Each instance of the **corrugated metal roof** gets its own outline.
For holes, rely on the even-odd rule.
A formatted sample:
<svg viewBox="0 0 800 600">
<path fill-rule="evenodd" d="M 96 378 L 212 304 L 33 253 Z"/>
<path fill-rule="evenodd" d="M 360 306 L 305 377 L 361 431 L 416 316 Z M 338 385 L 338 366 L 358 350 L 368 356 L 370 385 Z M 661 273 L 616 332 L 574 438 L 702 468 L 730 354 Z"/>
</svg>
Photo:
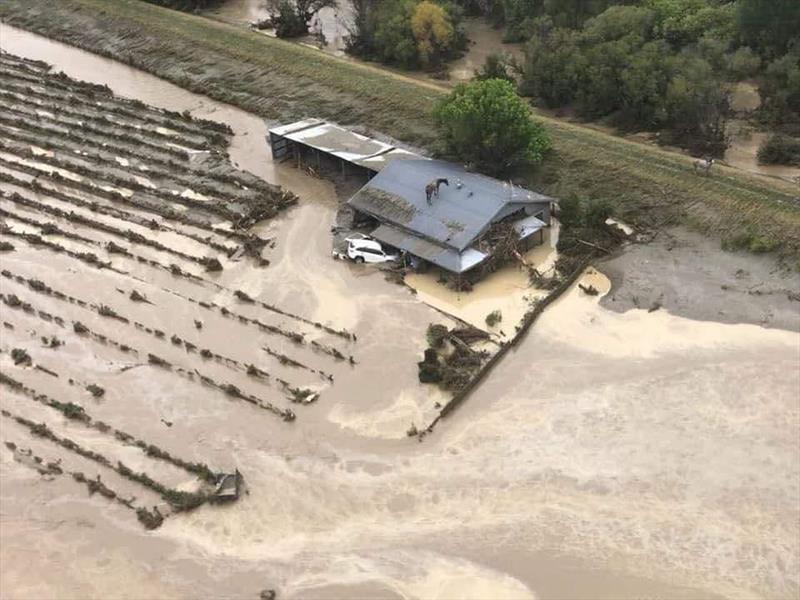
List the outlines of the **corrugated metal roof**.
<svg viewBox="0 0 800 600">
<path fill-rule="evenodd" d="M 383 224 L 371 233 L 372 237 L 382 242 L 404 250 L 452 272 L 462 273 L 476 266 L 486 259 L 488 255 L 473 248 L 468 248 L 462 252 L 452 249 L 403 231 L 397 228 Z"/>
<path fill-rule="evenodd" d="M 315 118 L 311 118 L 276 127 L 270 129 L 269 132 L 284 137 L 293 132 L 297 132 L 303 129 L 322 124 L 325 122 Z"/>
<path fill-rule="evenodd" d="M 455 164 L 433 160 L 404 160 L 390 163 L 349 200 L 349 204 L 358 210 L 372 215 L 382 221 L 399 225 L 406 229 L 444 245 L 462 251 L 472 244 L 495 220 L 516 210 L 550 204 L 550 198 L 501 181 L 467 171 Z M 439 187 L 439 196 L 433 198 L 431 204 L 427 204 L 425 188 L 428 183 L 439 178 L 446 178 L 449 184 Z M 404 206 L 403 211 L 396 211 L 398 206 Z"/>
<path fill-rule="evenodd" d="M 350 161 L 362 160 L 373 155 L 393 149 L 393 145 L 375 140 L 329 123 L 325 123 L 312 127 L 303 129 L 295 133 L 290 133 L 284 136 L 289 139 L 301 142 L 309 146 Z"/>
<path fill-rule="evenodd" d="M 308 119 L 270 129 L 270 134 L 294 141 L 349 162 L 376 172 L 382 170 L 386 165 L 395 160 L 415 159 L 419 160 L 425 158 L 412 152 L 397 148 L 391 144 L 370 138 L 339 126 L 316 119 Z"/>
<path fill-rule="evenodd" d="M 380 171 L 388 164 L 392 161 L 401 160 L 419 160 L 424 158 L 417 154 L 400 148 L 395 148 L 386 152 L 362 159 L 357 162 L 360 166 L 366 167 L 376 172 Z"/>
<path fill-rule="evenodd" d="M 546 224 L 535 216 L 531 216 L 524 219 L 514 222 L 513 226 L 519 235 L 521 240 L 546 227 Z"/>
</svg>

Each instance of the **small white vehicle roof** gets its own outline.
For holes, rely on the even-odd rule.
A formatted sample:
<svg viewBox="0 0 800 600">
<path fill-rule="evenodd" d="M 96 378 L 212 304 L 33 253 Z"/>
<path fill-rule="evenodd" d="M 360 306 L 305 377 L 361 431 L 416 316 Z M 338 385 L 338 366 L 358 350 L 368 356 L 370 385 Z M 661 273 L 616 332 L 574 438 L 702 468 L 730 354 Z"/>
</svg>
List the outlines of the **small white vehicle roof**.
<svg viewBox="0 0 800 600">
<path fill-rule="evenodd" d="M 380 243 L 376 241 L 368 239 L 350 239 L 349 242 L 353 248 L 359 249 L 362 248 L 370 248 L 370 249 L 382 251 L 383 249 Z"/>
</svg>

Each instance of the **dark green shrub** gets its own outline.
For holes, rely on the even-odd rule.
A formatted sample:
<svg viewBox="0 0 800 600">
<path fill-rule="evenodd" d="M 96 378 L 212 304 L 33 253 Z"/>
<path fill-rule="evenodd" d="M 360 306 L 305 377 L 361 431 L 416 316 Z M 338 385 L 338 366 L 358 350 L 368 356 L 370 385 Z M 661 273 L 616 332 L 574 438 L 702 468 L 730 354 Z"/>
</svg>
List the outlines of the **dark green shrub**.
<svg viewBox="0 0 800 600">
<path fill-rule="evenodd" d="M 558 221 L 566 228 L 580 226 L 583 220 L 583 213 L 580 201 L 577 197 L 572 195 L 558 200 Z"/>
<path fill-rule="evenodd" d="M 475 79 L 480 81 L 490 79 L 499 79 L 508 81 L 514 83 L 514 78 L 512 74 L 513 67 L 510 63 L 508 56 L 501 53 L 490 53 L 487 57 L 482 67 L 475 73 Z"/>
<path fill-rule="evenodd" d="M 584 223 L 586 227 L 593 228 L 603 227 L 606 221 L 613 213 L 613 209 L 610 203 L 605 200 L 593 200 L 588 203 L 584 212 Z"/>
<path fill-rule="evenodd" d="M 775 134 L 766 139 L 759 148 L 758 153 L 758 161 L 760 164 L 773 165 L 779 165 L 800 166 L 800 139 L 780 134 Z"/>
<path fill-rule="evenodd" d="M 493 327 L 502 322 L 502 314 L 500 310 L 494 310 L 486 316 L 485 320 L 487 327 Z"/>
</svg>

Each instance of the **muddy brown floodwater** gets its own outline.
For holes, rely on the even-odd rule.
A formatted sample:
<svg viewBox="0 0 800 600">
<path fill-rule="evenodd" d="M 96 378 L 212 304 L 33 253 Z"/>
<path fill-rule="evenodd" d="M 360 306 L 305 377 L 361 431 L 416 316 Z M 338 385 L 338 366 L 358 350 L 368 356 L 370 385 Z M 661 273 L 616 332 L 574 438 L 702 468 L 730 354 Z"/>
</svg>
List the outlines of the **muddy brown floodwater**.
<svg viewBox="0 0 800 600">
<path fill-rule="evenodd" d="M 119 64 L 1 25 L 2 49 L 50 63 L 75 78 L 108 84 L 118 95 L 228 123 L 236 133 L 229 155 L 240 167 L 298 193 L 300 205 L 261 228 L 277 237 L 271 266 L 259 271 L 245 263 L 225 269 L 218 282 L 302 315 L 357 332 L 356 367 L 334 365 L 335 381 L 315 404 L 298 408 L 295 424 L 260 416 L 147 365 L 120 372 L 121 354 L 71 334 L 62 350 L 45 349 L 29 332 L 48 333 L 54 327 L 5 306 L 2 367 L 54 396 L 78 397 L 79 390 L 64 385 L 63 376 L 99 381 L 108 390 L 103 400 L 80 399 L 92 413 L 161 443 L 179 455 L 242 469 L 250 492 L 231 506 L 207 506 L 170 518 L 156 531 L 146 533 L 125 510 L 63 478 L 49 480 L 16 459 L 4 446 L 0 451 L 0 588 L 3 598 L 257 598 L 261 589 L 276 588 L 280 598 L 795 598 L 800 592 L 800 440 L 800 334 L 752 325 L 690 320 L 663 310 L 609 311 L 574 287 L 548 309 L 530 333 L 465 404 L 421 443 L 402 438 L 409 421 L 421 422 L 438 397 L 414 380 L 427 324 L 444 318 L 401 287 L 386 283 L 381 276 L 331 259 L 329 234 L 337 202 L 332 185 L 270 162 L 262 120 Z M 39 277 L 75 296 L 86 295 L 90 275 L 107 284 L 117 281 L 115 273 L 98 274 L 62 256 L 44 263 L 35 249 L 21 248 L 2 257 L 3 268 Z M 177 299 L 154 285 L 169 285 L 240 310 L 221 291 L 153 276 L 150 299 L 165 310 L 126 304 L 126 312 L 189 336 L 194 327 Z M 259 351 L 243 326 L 209 317 L 201 336 L 218 349 L 246 361 Z M 35 360 L 65 373 L 60 380 L 12 365 L 6 350 L 23 344 Z M 19 293 L 53 314 L 66 309 L 57 301 L 3 278 L 3 293 Z M 38 418 L 47 410 L 3 390 L 3 405 Z M 105 449 L 99 434 L 80 433 L 80 425 L 58 423 L 79 440 Z M 24 442 L 47 460 L 59 454 L 46 440 L 27 437 Z M 584 279 L 606 294 L 610 285 L 600 271 L 589 269 Z M 21 428 L 4 418 L 0 439 L 20 441 Z M 135 467 L 146 458 L 129 448 L 123 457 Z M 172 481 L 180 477 L 165 465 L 156 473 Z M 106 321 L 90 313 L 85 322 L 100 329 Z M 135 330 L 130 343 L 143 344 L 151 338 Z M 107 335 L 122 336 L 127 329 L 105 325 Z M 109 288 L 98 297 L 111 303 L 115 293 Z M 175 423 L 168 430 L 154 415 Z"/>
</svg>

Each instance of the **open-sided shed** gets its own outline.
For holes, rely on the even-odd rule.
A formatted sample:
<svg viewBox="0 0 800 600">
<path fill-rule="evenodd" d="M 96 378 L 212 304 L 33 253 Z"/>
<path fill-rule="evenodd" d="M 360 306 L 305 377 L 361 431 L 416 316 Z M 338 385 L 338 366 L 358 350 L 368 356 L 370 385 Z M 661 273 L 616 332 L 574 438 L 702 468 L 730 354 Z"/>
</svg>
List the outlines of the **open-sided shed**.
<svg viewBox="0 0 800 600">
<path fill-rule="evenodd" d="M 343 174 L 348 166 L 356 168 L 370 177 L 381 171 L 385 166 L 397 160 L 422 159 L 419 155 L 391 144 L 367 137 L 344 128 L 318 119 L 309 119 L 269 129 L 269 140 L 272 150 L 273 158 L 277 160 L 292 158 L 299 159 L 304 154 L 319 165 L 323 157 L 332 158 L 339 161 Z"/>
</svg>

